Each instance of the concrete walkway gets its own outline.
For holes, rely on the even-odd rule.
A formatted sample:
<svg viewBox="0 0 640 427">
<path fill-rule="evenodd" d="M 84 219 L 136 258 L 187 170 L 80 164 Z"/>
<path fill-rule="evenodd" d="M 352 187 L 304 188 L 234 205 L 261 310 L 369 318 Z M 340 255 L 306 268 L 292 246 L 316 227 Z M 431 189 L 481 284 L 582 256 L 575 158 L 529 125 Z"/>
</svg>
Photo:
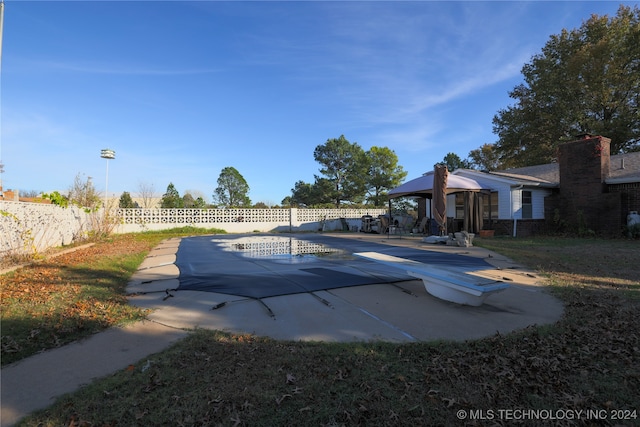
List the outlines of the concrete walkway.
<svg viewBox="0 0 640 427">
<path fill-rule="evenodd" d="M 508 259 L 478 247 L 464 248 L 425 244 L 419 238 L 348 233 L 335 235 L 338 246 L 341 239 L 352 239 L 484 258 L 496 268 L 475 272 L 482 276 L 508 281 L 512 287 L 491 297 L 480 307 L 461 306 L 437 299 L 427 294 L 421 281 L 402 282 L 394 285 L 367 285 L 266 298 L 259 300 L 223 294 L 191 291 L 174 291 L 179 285 L 177 267 L 173 264 L 181 239 L 171 239 L 163 242 L 148 255 L 132 278 L 128 288 L 131 304 L 153 310 L 146 321 L 121 328 L 114 328 L 85 340 L 31 357 L 2 369 L 1 426 L 11 426 L 30 412 L 49 406 L 60 395 L 71 392 L 93 380 L 120 370 L 166 348 L 187 335 L 186 330 L 197 327 L 222 330 L 235 333 L 250 333 L 288 340 L 317 341 L 359 341 L 382 340 L 394 342 L 422 341 L 439 339 L 464 340 L 486 337 L 498 332 L 505 333 L 531 325 L 553 323 L 559 319 L 563 311 L 561 302 L 547 293 L 536 274 L 517 265 Z"/>
<path fill-rule="evenodd" d="M 186 331 L 178 330 L 147 321 L 120 328 L 113 328 L 84 340 L 57 349 L 46 351 L 3 368 L 1 372 L 1 426 L 10 426 L 33 411 L 50 406 L 58 397 L 74 391 L 96 379 L 124 369 L 151 354 L 159 352 L 187 335 Z"/>
</svg>

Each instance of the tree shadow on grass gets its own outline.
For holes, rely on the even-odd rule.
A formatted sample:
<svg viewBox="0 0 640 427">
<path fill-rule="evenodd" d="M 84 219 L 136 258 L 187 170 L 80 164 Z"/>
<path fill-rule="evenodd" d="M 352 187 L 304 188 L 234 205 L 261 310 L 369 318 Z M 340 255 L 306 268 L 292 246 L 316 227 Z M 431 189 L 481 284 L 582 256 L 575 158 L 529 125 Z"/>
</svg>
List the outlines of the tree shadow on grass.
<svg viewBox="0 0 640 427">
<path fill-rule="evenodd" d="M 116 265 L 109 268 L 96 269 L 88 266 L 70 266 L 53 263 L 38 263 L 3 277 L 2 290 L 2 335 L 1 342 L 2 365 L 11 363 L 47 349 L 55 348 L 86 337 L 120 323 L 144 318 L 145 311 L 129 305 L 124 293 L 131 272 Z"/>
</svg>

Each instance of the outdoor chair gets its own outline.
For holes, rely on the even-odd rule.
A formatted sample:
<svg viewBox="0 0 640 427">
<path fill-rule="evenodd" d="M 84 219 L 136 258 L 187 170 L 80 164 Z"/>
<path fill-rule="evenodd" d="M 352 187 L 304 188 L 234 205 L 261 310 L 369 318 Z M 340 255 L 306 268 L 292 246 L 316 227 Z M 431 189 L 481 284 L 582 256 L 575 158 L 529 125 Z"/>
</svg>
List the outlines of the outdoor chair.
<svg viewBox="0 0 640 427">
<path fill-rule="evenodd" d="M 418 229 L 418 233 L 427 234 L 427 227 L 428 219 L 427 217 L 423 217 L 420 223 L 417 228 Z"/>
<path fill-rule="evenodd" d="M 412 217 L 408 216 L 403 219 L 403 220 L 400 226 L 400 227 L 403 233 L 404 232 L 411 233 L 414 227 L 415 221 Z"/>
<path fill-rule="evenodd" d="M 389 229 L 389 218 L 384 215 L 380 215 L 379 218 L 379 224 L 380 222 L 379 229 L 379 233 L 382 234 L 387 234 Z"/>
</svg>

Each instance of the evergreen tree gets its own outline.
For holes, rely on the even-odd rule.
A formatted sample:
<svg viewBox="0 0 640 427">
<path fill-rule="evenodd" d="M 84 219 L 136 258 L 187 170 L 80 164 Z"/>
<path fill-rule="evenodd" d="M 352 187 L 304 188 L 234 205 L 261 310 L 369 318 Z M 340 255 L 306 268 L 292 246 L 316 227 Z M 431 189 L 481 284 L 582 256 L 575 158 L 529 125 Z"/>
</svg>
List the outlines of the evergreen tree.
<svg viewBox="0 0 640 427">
<path fill-rule="evenodd" d="M 218 186 L 215 190 L 213 197 L 220 205 L 228 208 L 247 207 L 251 207 L 251 202 L 248 196 L 249 187 L 243 176 L 233 167 L 225 167 L 221 172 L 217 181 Z"/>
<path fill-rule="evenodd" d="M 443 159 L 441 163 L 446 165 L 449 172 L 451 172 L 457 169 L 462 168 L 468 169 L 471 168 L 471 164 L 469 161 L 461 159 L 457 154 L 450 152 Z"/>
<path fill-rule="evenodd" d="M 123 192 L 123 193 L 120 198 L 119 203 L 119 207 L 122 208 L 134 208 L 137 206 L 136 205 L 133 201 L 129 193 L 130 192 Z"/>
<path fill-rule="evenodd" d="M 161 208 L 183 208 L 183 201 L 173 183 L 170 183 L 167 188 L 166 192 L 162 195 Z"/>
<path fill-rule="evenodd" d="M 384 207 L 388 200 L 387 195 L 388 191 L 400 185 L 408 173 L 403 170 L 402 166 L 398 166 L 398 158 L 394 151 L 386 147 L 377 147 L 375 146 L 366 152 L 369 170 L 367 175 L 368 197 L 368 201 L 375 206 Z"/>
<path fill-rule="evenodd" d="M 332 182 L 332 199 L 338 208 L 343 200 L 352 203 L 360 203 L 364 198 L 367 188 L 368 161 L 364 150 L 356 143 L 351 143 L 342 135 L 338 138 L 328 139 L 325 144 L 317 146 L 314 152 L 314 159 L 322 165 L 320 171 L 328 181 Z M 315 176 L 318 182 L 319 177 Z"/>
</svg>

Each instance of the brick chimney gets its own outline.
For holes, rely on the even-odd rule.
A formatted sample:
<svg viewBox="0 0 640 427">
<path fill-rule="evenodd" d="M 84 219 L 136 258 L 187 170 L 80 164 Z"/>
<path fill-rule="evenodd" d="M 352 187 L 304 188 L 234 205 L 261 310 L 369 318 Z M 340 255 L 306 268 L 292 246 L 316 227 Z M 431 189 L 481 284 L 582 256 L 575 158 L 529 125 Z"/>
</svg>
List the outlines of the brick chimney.
<svg viewBox="0 0 640 427">
<path fill-rule="evenodd" d="M 559 166 L 561 191 L 565 188 L 587 197 L 593 193 L 601 193 L 604 181 L 610 174 L 610 139 L 600 136 L 582 135 L 582 139 L 559 145 Z"/>
<path fill-rule="evenodd" d="M 613 224 L 607 224 L 615 206 L 615 200 L 608 194 L 605 179 L 610 175 L 610 139 L 605 137 L 586 134 L 578 135 L 580 139 L 560 145 L 558 158 L 559 166 L 561 215 L 568 223 L 580 228 L 587 228 L 597 232 L 609 231 L 610 227 L 617 227 Z"/>
</svg>

